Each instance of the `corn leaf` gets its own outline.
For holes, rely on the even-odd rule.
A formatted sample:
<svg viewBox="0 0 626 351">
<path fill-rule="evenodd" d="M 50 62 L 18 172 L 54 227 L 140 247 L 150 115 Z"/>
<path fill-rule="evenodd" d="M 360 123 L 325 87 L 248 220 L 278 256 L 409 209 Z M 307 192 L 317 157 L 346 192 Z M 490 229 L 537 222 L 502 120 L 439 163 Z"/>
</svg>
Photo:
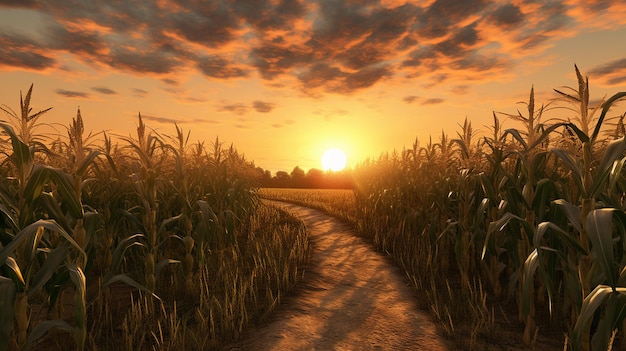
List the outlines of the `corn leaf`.
<svg viewBox="0 0 626 351">
<path fill-rule="evenodd" d="M 592 134 L 592 142 L 596 142 L 595 141 L 600 133 L 600 130 L 607 113 L 614 103 L 623 98 L 626 97 L 626 92 L 618 92 L 611 97 L 602 104 L 602 111 L 597 123 Z"/>
<path fill-rule="evenodd" d="M 7 266 L 12 272 L 12 274 L 17 281 L 21 283 L 22 287 L 26 284 L 21 272 L 19 265 L 17 263 L 14 258 L 9 256 L 6 261 L 5 263 Z"/>
<path fill-rule="evenodd" d="M 28 295 L 30 299 L 38 292 L 40 288 L 44 286 L 65 260 L 68 256 L 68 244 L 63 245 L 50 251 L 45 262 L 33 278 L 28 290 Z"/>
<path fill-rule="evenodd" d="M 575 249 L 582 254 L 586 254 L 584 249 L 576 239 L 572 237 L 569 233 L 565 231 L 555 224 L 551 222 L 543 222 L 538 225 L 533 242 L 535 248 L 541 248 L 541 243 L 544 236 L 549 229 L 554 230 L 564 241 L 568 243 Z"/>
<path fill-rule="evenodd" d="M 523 221 L 520 217 L 507 212 L 506 214 L 496 221 L 490 223 L 487 232 L 485 239 L 485 243 L 482 250 L 481 259 L 484 259 L 486 251 L 490 241 L 496 232 L 502 231 L 512 220 Z"/>
<path fill-rule="evenodd" d="M 582 350 L 583 346 L 581 343 L 583 333 L 586 333 L 594 316 L 596 311 L 607 299 L 613 292 L 613 288 L 605 285 L 599 285 L 588 295 L 584 299 L 578 318 L 570 335 L 573 351 L 578 351 Z M 622 293 L 626 293 L 626 288 L 618 288 L 617 291 Z"/>
<path fill-rule="evenodd" d="M 538 249 L 535 248 L 528 256 L 524 264 L 524 268 L 522 273 L 523 291 L 522 312 L 525 318 L 527 318 L 530 311 L 530 301 L 535 298 L 532 293 L 532 289 L 534 284 L 534 275 L 540 264 L 539 260 L 539 256 Z"/>
<path fill-rule="evenodd" d="M 582 232 L 582 226 L 580 220 L 580 208 L 562 199 L 558 199 L 553 201 L 565 214 L 568 219 L 570 225 L 578 232 Z"/>
<path fill-rule="evenodd" d="M 74 182 L 72 176 L 59 169 L 50 167 L 46 167 L 46 171 L 48 174 L 48 178 L 52 180 L 56 185 L 61 197 L 63 203 L 67 206 L 67 209 L 74 219 L 82 219 L 84 214 L 83 211 L 82 204 L 78 195 L 77 190 L 74 186 Z"/>
<path fill-rule="evenodd" d="M 29 167 L 32 165 L 33 157 L 28 146 L 21 141 L 14 131 L 14 129 L 9 125 L 4 123 L 0 123 L 0 127 L 10 136 L 13 152 L 12 159 L 16 167 L 20 170 L 26 173 L 30 171 Z M 24 167 L 28 167 L 25 169 Z"/>
<path fill-rule="evenodd" d="M 617 329 L 621 326 L 622 322 L 626 316 L 626 295 L 620 294 L 611 294 L 607 300 L 604 315 L 600 321 L 591 341 L 594 349 L 603 350 L 609 350 L 609 342 L 613 331 Z"/>
<path fill-rule="evenodd" d="M 590 196 L 595 197 L 601 192 L 603 186 L 613 170 L 614 162 L 621 158 L 626 150 L 626 145 L 625 138 L 620 138 L 620 139 L 612 141 L 608 146 L 604 154 L 603 159 L 594 177 Z"/>
<path fill-rule="evenodd" d="M 25 240 L 32 238 L 32 236 L 36 234 L 40 227 L 59 233 L 74 249 L 84 257 L 85 253 L 65 230 L 59 226 L 60 225 L 53 220 L 39 220 L 26 227 L 15 236 L 11 242 L 0 250 L 0 262 L 4 262 L 11 253 Z"/>
<path fill-rule="evenodd" d="M 78 165 L 75 176 L 81 177 L 82 178 L 86 172 L 88 168 L 93 162 L 100 154 L 100 152 L 96 150 L 93 150 L 85 157 L 80 165 Z"/>
<path fill-rule="evenodd" d="M 24 197 L 27 202 L 32 205 L 37 200 L 41 193 L 43 188 L 48 180 L 48 173 L 45 166 L 38 164 L 34 166 L 32 173 L 31 173 L 24 190 Z"/>
<path fill-rule="evenodd" d="M 111 264 L 107 273 L 103 280 L 104 284 L 109 284 L 109 282 L 116 273 L 117 273 L 121 266 L 125 253 L 129 248 L 134 246 L 145 247 L 145 245 L 139 241 L 144 235 L 142 234 L 136 234 L 131 236 L 120 241 L 116 247 L 112 255 Z"/>
<path fill-rule="evenodd" d="M 572 172 L 574 181 L 579 189 L 584 189 L 582 179 L 583 181 L 583 175 L 582 171 L 576 161 L 571 157 L 567 151 L 560 149 L 552 149 L 551 151 L 564 162 L 565 166 Z"/>
<path fill-rule="evenodd" d="M 615 291 L 617 280 L 617 269 L 614 260 L 612 234 L 613 224 L 613 209 L 598 209 L 590 212 L 586 220 L 588 235 L 592 245 L 591 250 L 594 258 L 599 264 L 608 281 L 610 287 Z"/>
</svg>

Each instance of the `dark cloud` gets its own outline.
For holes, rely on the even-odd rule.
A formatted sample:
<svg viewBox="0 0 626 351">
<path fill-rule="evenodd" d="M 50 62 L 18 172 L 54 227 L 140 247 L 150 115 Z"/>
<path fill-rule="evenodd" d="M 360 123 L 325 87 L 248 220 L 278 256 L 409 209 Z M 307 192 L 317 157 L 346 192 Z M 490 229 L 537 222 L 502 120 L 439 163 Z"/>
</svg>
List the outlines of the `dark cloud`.
<svg viewBox="0 0 626 351">
<path fill-rule="evenodd" d="M 107 45 L 102 38 L 99 33 L 82 29 L 72 30 L 66 28 L 58 24 L 50 25 L 45 30 L 49 48 L 69 52 L 83 59 L 99 56 L 107 49 Z"/>
<path fill-rule="evenodd" d="M 292 69 L 298 66 L 305 66 L 309 64 L 313 61 L 313 54 L 311 49 L 302 46 L 294 45 L 290 45 L 286 46 L 277 44 L 272 42 L 265 42 L 259 46 L 252 49 L 252 61 L 254 66 L 259 72 L 264 79 L 271 80 L 283 74 L 287 74 Z"/>
<path fill-rule="evenodd" d="M 617 71 L 626 71 L 626 58 L 623 58 L 609 62 L 605 64 L 591 69 L 589 72 L 590 75 L 600 77 L 606 76 L 614 73 Z"/>
<path fill-rule="evenodd" d="M 255 28 L 261 31 L 275 29 L 291 29 L 293 21 L 305 15 L 306 7 L 303 0 L 283 0 L 279 1 L 261 0 L 252 1 L 246 0 L 233 0 L 233 10 L 244 20 Z"/>
<path fill-rule="evenodd" d="M 192 42 L 204 45 L 211 48 L 216 48 L 229 42 L 235 39 L 235 33 L 240 25 L 240 20 L 232 10 L 228 6 L 228 2 L 216 1 L 206 3 L 188 3 L 179 7 L 183 10 L 173 12 L 167 16 L 167 21 L 171 29 L 184 38 Z"/>
<path fill-rule="evenodd" d="M 88 93 L 76 91 L 72 91 L 61 89 L 57 89 L 56 88 L 55 93 L 62 96 L 72 98 L 89 98 L 90 96 Z"/>
<path fill-rule="evenodd" d="M 609 85 L 617 85 L 622 84 L 626 82 L 626 57 L 621 59 L 615 60 L 591 69 L 589 72 L 589 74 L 592 79 L 601 81 Z"/>
<path fill-rule="evenodd" d="M 46 14 L 41 33 L 28 38 L 22 35 L 0 33 L 0 67 L 42 70 L 67 64 L 67 54 L 82 63 L 143 75 L 157 74 L 166 84 L 176 86 L 177 80 L 169 78 L 195 70 L 210 80 L 231 80 L 259 76 L 267 86 L 283 87 L 295 80 L 298 89 L 313 97 L 325 92 L 348 94 L 371 87 L 383 81 L 397 76 L 412 78 L 424 76 L 434 84 L 456 76 L 472 78 L 488 72 L 496 73 L 514 64 L 518 58 L 536 52 L 571 28 L 581 14 L 610 12 L 613 2 L 608 0 L 576 1 L 537 0 L 533 2 L 476 0 L 437 0 L 425 2 L 408 1 L 401 5 L 383 1 L 347 0 L 239 0 L 200 2 L 196 0 L 121 2 L 112 7 L 101 2 L 68 0 L 60 4 L 48 1 L 0 0 L 0 6 L 32 8 Z M 620 81 L 621 77 L 613 75 L 605 80 Z M 238 107 L 239 114 L 248 109 Z"/>
<path fill-rule="evenodd" d="M 180 124 L 181 122 L 180 120 L 172 118 L 156 116 L 145 114 L 141 115 L 143 119 L 161 123 L 169 124 L 173 124 L 175 123 Z"/>
<path fill-rule="evenodd" d="M 144 97 L 149 93 L 145 90 L 141 89 L 138 88 L 134 88 L 132 89 L 134 96 L 139 97 Z"/>
<path fill-rule="evenodd" d="M 247 113 L 248 113 L 248 107 L 244 104 L 240 103 L 237 103 L 233 104 L 227 104 L 222 106 L 217 110 L 220 112 L 230 112 L 234 113 L 238 115 L 243 115 Z"/>
<path fill-rule="evenodd" d="M 439 98 L 429 98 L 431 99 L 427 99 L 421 102 L 421 105 L 429 105 L 440 104 L 444 102 L 446 100 Z"/>
<path fill-rule="evenodd" d="M 140 73 L 169 73 L 179 66 L 179 63 L 177 59 L 166 52 L 155 50 L 138 50 L 125 47 L 120 47 L 113 50 L 108 59 L 107 63 L 112 67 L 123 70 L 128 70 Z"/>
<path fill-rule="evenodd" d="M 179 84 L 180 83 L 176 80 L 168 78 L 165 78 L 161 80 L 166 84 L 172 86 L 178 86 Z"/>
<path fill-rule="evenodd" d="M 622 75 L 618 77 L 614 77 L 607 80 L 607 84 L 612 85 L 617 85 L 626 83 L 626 73 L 623 73 Z"/>
<path fill-rule="evenodd" d="M 488 19 L 498 26 L 509 29 L 516 26 L 520 25 L 524 20 L 524 16 L 518 7 L 512 4 L 508 3 L 500 6 L 488 16 Z"/>
<path fill-rule="evenodd" d="M 410 96 L 405 96 L 402 100 L 408 104 L 410 104 L 418 100 L 420 98 L 417 96 L 412 95 Z"/>
<path fill-rule="evenodd" d="M 248 70 L 241 68 L 236 65 L 217 55 L 207 56 L 198 59 L 196 67 L 207 76 L 217 78 L 222 78 L 224 79 L 229 78 L 244 77 L 248 76 Z"/>
<path fill-rule="evenodd" d="M 156 116 L 147 114 L 141 114 L 142 118 L 144 119 L 166 124 L 190 124 L 188 123 L 196 124 L 200 123 L 201 124 L 218 124 L 219 122 L 214 120 L 197 118 L 189 120 L 173 118 L 160 116 Z"/>
<path fill-rule="evenodd" d="M 57 64 L 56 59 L 50 56 L 48 51 L 39 47 L 36 42 L 22 36 L 0 33 L 0 67 L 15 67 L 39 70 L 49 69 Z"/>
<path fill-rule="evenodd" d="M 92 87 L 91 89 L 102 94 L 109 95 L 113 95 L 117 94 L 117 92 L 111 89 L 104 87 Z"/>
<path fill-rule="evenodd" d="M 270 102 L 265 102 L 257 100 L 253 102 L 253 107 L 257 112 L 266 113 L 271 112 L 274 108 L 275 106 L 276 105 Z"/>
<path fill-rule="evenodd" d="M 457 95 L 463 95 L 468 93 L 469 87 L 468 85 L 459 85 L 452 88 L 451 92 Z"/>
<path fill-rule="evenodd" d="M 463 20 L 478 13 L 490 2 L 486 0 L 436 0 L 429 6 L 420 18 L 418 25 L 418 33 L 422 36 L 430 39 L 444 37 L 459 23 L 463 22 Z"/>
</svg>

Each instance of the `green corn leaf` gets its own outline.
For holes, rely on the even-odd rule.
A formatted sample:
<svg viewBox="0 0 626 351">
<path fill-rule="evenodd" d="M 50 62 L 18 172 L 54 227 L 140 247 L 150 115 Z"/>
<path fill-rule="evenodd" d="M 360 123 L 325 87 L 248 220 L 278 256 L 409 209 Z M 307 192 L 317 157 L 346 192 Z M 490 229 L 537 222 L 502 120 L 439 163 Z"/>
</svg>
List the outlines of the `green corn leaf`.
<svg viewBox="0 0 626 351">
<path fill-rule="evenodd" d="M 586 221 L 588 234 L 590 240 L 592 244 L 591 250 L 599 264 L 608 281 L 610 287 L 615 290 L 618 278 L 616 265 L 614 261 L 612 233 L 613 225 L 613 209 L 598 209 L 590 212 L 587 217 Z"/>
<path fill-rule="evenodd" d="M 564 162 L 565 166 L 572 172 L 574 180 L 579 189 L 583 189 L 583 175 L 582 171 L 576 161 L 571 157 L 567 151 L 560 149 L 552 149 L 551 151 Z"/>
<path fill-rule="evenodd" d="M 565 232 L 555 224 L 550 222 L 541 222 L 537 227 L 537 229 L 534 236 L 533 243 L 534 247 L 537 248 L 541 247 L 541 243 L 544 236 L 548 229 L 551 229 L 564 234 L 568 234 Z"/>
<path fill-rule="evenodd" d="M 608 193 L 611 194 L 615 192 L 616 185 L 619 180 L 620 180 L 622 173 L 622 171 L 626 162 L 626 158 L 622 158 L 622 159 L 614 163 L 609 174 L 609 186 Z"/>
<path fill-rule="evenodd" d="M 50 251 L 45 262 L 33 278 L 28 290 L 28 295 L 30 299 L 38 292 L 41 287 L 43 287 L 57 270 L 65 261 L 68 256 L 69 249 L 67 244 L 63 245 Z"/>
<path fill-rule="evenodd" d="M 183 216 L 184 215 L 180 214 L 179 215 L 171 217 L 162 221 L 157 232 L 157 235 L 159 236 L 163 235 L 162 234 L 165 230 L 168 224 L 180 220 Z"/>
<path fill-rule="evenodd" d="M 50 217 L 52 218 L 67 231 L 70 232 L 72 229 L 69 224 L 67 220 L 66 216 L 64 212 L 61 208 L 58 202 L 52 194 L 46 192 L 42 192 L 40 196 L 40 201 L 42 205 Z"/>
<path fill-rule="evenodd" d="M 2 276 L 0 276 L 0 351 L 8 351 L 10 337 L 14 323 L 14 304 L 16 293 L 16 286 L 12 280 Z"/>
<path fill-rule="evenodd" d="M 2 203 L 0 203 L 0 212 L 4 214 L 5 217 L 8 221 L 11 227 L 11 229 L 17 232 L 19 231 L 17 222 L 14 217 L 15 215 L 9 208 Z"/>
<path fill-rule="evenodd" d="M 75 341 L 79 351 L 85 350 L 84 349 L 86 338 L 86 278 L 81 268 L 72 264 L 67 266 L 72 281 L 75 287 L 74 311 L 75 319 L 75 324 L 76 326 L 73 331 Z"/>
<path fill-rule="evenodd" d="M 614 162 L 621 158 L 626 150 L 626 145 L 625 138 L 620 138 L 620 139 L 612 141 L 608 146 L 604 154 L 603 159 L 594 177 L 591 192 L 591 197 L 596 197 L 602 190 L 602 188 L 606 181 L 609 177 L 614 168 Z"/>
<path fill-rule="evenodd" d="M 589 136 L 587 136 L 579 127 L 572 123 L 567 123 L 566 126 L 569 129 L 575 134 L 582 143 L 588 143 L 590 140 Z"/>
<path fill-rule="evenodd" d="M 532 289 L 534 282 L 534 275 L 536 271 L 540 264 L 539 259 L 540 259 L 539 254 L 537 249 L 534 249 L 525 260 L 522 275 L 523 276 L 522 281 L 523 282 L 522 291 L 522 312 L 525 318 L 527 318 L 530 311 L 530 301 L 535 298 L 532 293 Z"/>
<path fill-rule="evenodd" d="M 9 256 L 6 261 L 5 263 L 10 270 L 11 270 L 15 280 L 17 280 L 23 286 L 27 285 L 23 277 L 19 266 L 15 260 L 14 258 Z"/>
<path fill-rule="evenodd" d="M 618 92 L 611 97 L 603 103 L 602 107 L 602 111 L 597 123 L 592 134 L 592 143 L 595 141 L 600 133 L 600 130 L 607 113 L 614 103 L 623 98 L 626 97 L 626 92 Z"/>
<path fill-rule="evenodd" d="M 621 326 L 622 322 L 626 316 L 626 295 L 618 294 L 611 294 L 606 301 L 606 306 L 604 310 L 604 316 L 600 321 L 591 341 L 594 349 L 603 350 L 609 350 L 609 342 L 613 331 Z"/>
<path fill-rule="evenodd" d="M 33 157 L 28 146 L 21 141 L 14 131 L 14 129 L 9 125 L 4 123 L 0 123 L 0 127 L 8 134 L 11 140 L 13 152 L 12 159 L 17 168 L 23 172 L 26 173 L 30 172 L 30 166 L 32 165 Z"/>
<path fill-rule="evenodd" d="M 487 232 L 481 256 L 481 259 L 484 259 L 487 248 L 492 236 L 497 232 L 502 231 L 512 220 L 523 221 L 521 218 L 511 213 L 507 212 L 501 218 L 496 221 L 490 223 Z"/>
<path fill-rule="evenodd" d="M 599 285 L 588 295 L 584 299 L 578 318 L 570 335 L 573 350 L 578 351 L 582 350 L 581 340 L 582 338 L 582 334 L 587 331 L 596 311 L 607 299 L 613 292 L 613 288 L 605 285 Z M 617 288 L 616 290 L 622 294 L 626 293 L 626 288 Z"/>
<path fill-rule="evenodd" d="M 49 179 L 48 177 L 49 175 L 47 171 L 45 166 L 38 164 L 35 165 L 26 185 L 24 191 L 24 196 L 26 201 L 32 206 L 36 201 L 40 195 L 43 188 L 46 184 Z"/>
<path fill-rule="evenodd" d="M 74 219 L 82 219 L 84 214 L 81 201 L 74 184 L 73 177 L 62 170 L 50 167 L 46 167 L 46 171 L 49 175 L 48 176 L 56 185 L 61 197 L 63 203 L 67 206 L 67 209 Z"/>
<path fill-rule="evenodd" d="M 39 226 L 34 233 L 34 235 L 30 235 L 27 240 L 24 249 L 24 258 L 27 262 L 31 262 L 34 258 L 37 253 L 39 246 L 40 241 L 43 236 L 44 232 L 45 231 L 43 227 Z"/>
<path fill-rule="evenodd" d="M 135 234 L 119 242 L 112 255 L 111 265 L 106 275 L 103 280 L 104 284 L 108 284 L 112 277 L 117 273 L 121 266 L 126 250 L 134 246 L 145 247 L 145 245 L 139 241 L 139 240 L 145 236 L 142 234 Z"/>
<path fill-rule="evenodd" d="M 528 149 L 533 149 L 540 144 L 556 129 L 566 125 L 568 123 L 556 123 L 552 125 L 551 125 L 543 130 L 540 136 L 536 139 L 534 143 L 530 145 Z"/>
<path fill-rule="evenodd" d="M 88 168 L 93 162 L 100 154 L 100 152 L 96 150 L 92 150 L 85 158 L 79 166 L 78 164 L 77 170 L 75 175 L 82 178 L 86 172 Z"/>
<path fill-rule="evenodd" d="M 26 227 L 15 236 L 11 242 L 0 250 L 0 262 L 4 262 L 7 258 L 21 243 L 37 234 L 41 227 L 58 233 L 73 247 L 75 251 L 85 257 L 85 253 L 65 230 L 57 223 L 53 220 L 39 220 Z"/>
<path fill-rule="evenodd" d="M 568 219 L 569 223 L 578 233 L 582 232 L 582 226 L 580 220 L 580 208 L 562 199 L 558 199 L 553 201 L 565 214 Z"/>
<path fill-rule="evenodd" d="M 492 184 L 490 177 L 483 173 L 481 173 L 480 176 L 481 184 L 488 200 L 494 204 L 498 203 L 497 202 L 496 192 Z"/>
<path fill-rule="evenodd" d="M 529 149 L 527 144 L 520 132 L 516 129 L 508 129 L 504 132 L 503 137 L 506 137 L 507 134 L 509 134 L 523 146 L 523 149 L 527 150 Z"/>
</svg>

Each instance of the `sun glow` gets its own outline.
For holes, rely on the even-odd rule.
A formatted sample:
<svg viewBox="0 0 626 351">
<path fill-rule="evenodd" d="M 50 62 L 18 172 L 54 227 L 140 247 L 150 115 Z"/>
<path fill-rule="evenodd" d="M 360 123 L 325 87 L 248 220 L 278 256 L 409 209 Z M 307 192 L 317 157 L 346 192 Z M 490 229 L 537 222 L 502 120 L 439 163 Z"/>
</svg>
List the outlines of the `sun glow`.
<svg viewBox="0 0 626 351">
<path fill-rule="evenodd" d="M 332 171 L 334 172 L 343 170 L 346 167 L 347 161 L 345 153 L 341 150 L 337 149 L 328 149 L 323 155 L 321 161 L 324 171 Z"/>
</svg>

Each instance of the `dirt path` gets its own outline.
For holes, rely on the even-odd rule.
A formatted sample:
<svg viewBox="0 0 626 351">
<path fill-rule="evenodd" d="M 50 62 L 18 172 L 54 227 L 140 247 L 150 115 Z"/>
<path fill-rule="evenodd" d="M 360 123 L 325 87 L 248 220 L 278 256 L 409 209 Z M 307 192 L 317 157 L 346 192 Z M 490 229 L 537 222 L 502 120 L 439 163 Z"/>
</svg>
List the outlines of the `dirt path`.
<svg viewBox="0 0 626 351">
<path fill-rule="evenodd" d="M 226 350 L 448 350 L 430 317 L 418 309 L 415 293 L 406 283 L 400 271 L 384 256 L 372 249 L 371 245 L 355 235 L 347 225 L 317 210 L 285 203 L 277 203 L 303 220 L 309 230 L 313 244 L 313 259 L 305 274 L 304 282 L 295 295 L 284 299 L 268 323 L 251 332 L 251 338 L 230 346 Z"/>
</svg>

